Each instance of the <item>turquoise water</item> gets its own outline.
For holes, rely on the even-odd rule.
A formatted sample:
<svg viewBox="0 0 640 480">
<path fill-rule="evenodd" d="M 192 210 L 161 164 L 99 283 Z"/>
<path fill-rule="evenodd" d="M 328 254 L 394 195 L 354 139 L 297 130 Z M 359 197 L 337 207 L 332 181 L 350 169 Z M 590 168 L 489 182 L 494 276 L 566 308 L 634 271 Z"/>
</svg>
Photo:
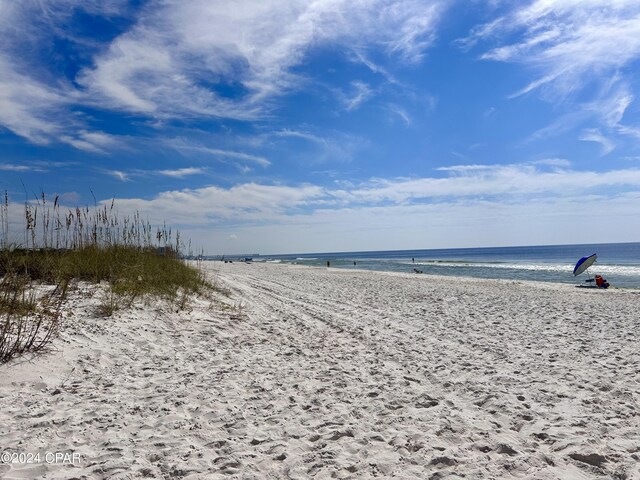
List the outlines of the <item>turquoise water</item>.
<svg viewBox="0 0 640 480">
<path fill-rule="evenodd" d="M 598 261 L 589 269 L 590 275 L 599 274 L 606 278 L 613 287 L 640 288 L 640 243 L 619 243 L 614 244 L 593 244 L 546 246 L 476 248 L 391 251 L 352 252 L 276 255 L 253 257 L 254 261 L 286 262 L 304 265 L 323 266 L 329 261 L 332 268 L 351 268 L 403 272 L 413 272 L 415 268 L 427 274 L 520 280 L 528 280 L 577 284 L 586 284 L 587 274 L 574 277 L 572 273 L 576 262 L 582 257 L 597 253 Z"/>
</svg>

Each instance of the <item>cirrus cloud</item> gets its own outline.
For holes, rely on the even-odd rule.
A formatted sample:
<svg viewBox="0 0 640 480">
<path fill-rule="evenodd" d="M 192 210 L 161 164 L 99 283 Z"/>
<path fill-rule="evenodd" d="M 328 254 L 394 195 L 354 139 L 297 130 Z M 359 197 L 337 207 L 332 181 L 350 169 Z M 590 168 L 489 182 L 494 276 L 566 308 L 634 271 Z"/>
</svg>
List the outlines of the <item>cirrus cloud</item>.
<svg viewBox="0 0 640 480">
<path fill-rule="evenodd" d="M 239 3 L 228 0 L 209 1 L 199 0 L 194 2 L 166 1 L 161 3 L 151 2 L 136 26 L 114 40 L 107 50 L 96 58 L 95 65 L 84 70 L 80 81 L 98 102 L 109 107 L 160 117 L 209 116 L 244 120 L 257 118 L 269 110 L 269 101 L 279 95 L 298 88 L 306 80 L 291 70 L 305 58 L 308 51 L 321 45 L 341 45 L 346 47 L 360 45 L 375 45 L 404 62 L 418 62 L 435 39 L 435 27 L 447 2 L 443 0 L 377 0 L 370 2 L 353 2 L 345 0 L 289 1 L 250 1 Z M 224 88 L 231 88 L 237 93 L 233 100 L 223 94 Z M 364 97 L 363 89 L 359 87 L 356 104 Z"/>
<path fill-rule="evenodd" d="M 608 2 L 597 0 L 536 0 L 527 5 L 518 5 L 506 15 L 475 29 L 468 39 L 463 39 L 462 43 L 473 44 L 486 38 L 516 35 L 516 40 L 485 52 L 481 58 L 488 60 L 516 62 L 527 65 L 539 72 L 539 76 L 517 94 L 523 94 L 548 85 L 563 96 L 583 87 L 594 75 L 599 79 L 603 75 L 608 78 L 625 65 L 640 58 L 640 5 L 634 0 L 619 0 Z"/>
</svg>

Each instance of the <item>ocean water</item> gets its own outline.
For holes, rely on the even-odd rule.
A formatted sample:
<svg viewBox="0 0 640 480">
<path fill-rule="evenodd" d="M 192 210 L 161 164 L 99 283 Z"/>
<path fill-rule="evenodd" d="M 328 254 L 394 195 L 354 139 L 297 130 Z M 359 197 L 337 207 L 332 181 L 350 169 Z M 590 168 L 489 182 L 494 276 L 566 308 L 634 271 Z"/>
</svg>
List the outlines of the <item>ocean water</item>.
<svg viewBox="0 0 640 480">
<path fill-rule="evenodd" d="M 597 262 L 588 270 L 591 275 L 600 274 L 613 286 L 627 288 L 640 288 L 640 243 L 617 243 L 613 244 L 596 244 L 478 248 L 353 252 L 254 256 L 253 261 L 284 262 L 316 266 L 326 266 L 328 260 L 332 268 L 377 270 L 403 272 L 414 272 L 415 268 L 426 274 L 519 280 L 528 280 L 587 285 L 587 273 L 574 277 L 572 272 L 577 261 L 582 257 L 597 253 Z"/>
</svg>

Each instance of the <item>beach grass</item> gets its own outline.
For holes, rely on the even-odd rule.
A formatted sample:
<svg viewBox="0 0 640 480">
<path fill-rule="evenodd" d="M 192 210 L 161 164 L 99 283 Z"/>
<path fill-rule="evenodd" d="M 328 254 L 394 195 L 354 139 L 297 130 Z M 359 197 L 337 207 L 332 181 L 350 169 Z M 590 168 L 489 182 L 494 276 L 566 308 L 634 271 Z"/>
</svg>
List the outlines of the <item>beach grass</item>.
<svg viewBox="0 0 640 480">
<path fill-rule="evenodd" d="M 133 246 L 113 245 L 104 246 L 93 245 L 73 250 L 35 250 L 18 249 L 0 252 L 0 276 L 23 280 L 22 286 L 27 280 L 56 285 L 74 280 L 96 283 L 104 281 L 109 282 L 117 293 L 142 295 L 149 294 L 173 297 L 180 288 L 194 292 L 201 290 L 204 281 L 199 271 L 183 262 L 174 250 L 159 251 L 152 248 L 138 248 Z"/>
<path fill-rule="evenodd" d="M 120 220 L 114 208 L 115 204 L 78 208 L 62 208 L 57 197 L 50 203 L 44 194 L 25 204 L 22 235 L 12 230 L 9 196 L 5 191 L 0 214 L 0 362 L 5 362 L 19 354 L 43 349 L 54 337 L 60 325 L 61 312 L 69 290 L 76 282 L 106 283 L 104 295 L 98 308 L 100 315 L 108 316 L 143 296 L 162 297 L 174 302 L 179 308 L 184 308 L 190 295 L 213 287 L 207 283 L 201 270 L 187 264 L 182 258 L 180 236 L 165 225 L 154 227 L 137 214 Z"/>
</svg>

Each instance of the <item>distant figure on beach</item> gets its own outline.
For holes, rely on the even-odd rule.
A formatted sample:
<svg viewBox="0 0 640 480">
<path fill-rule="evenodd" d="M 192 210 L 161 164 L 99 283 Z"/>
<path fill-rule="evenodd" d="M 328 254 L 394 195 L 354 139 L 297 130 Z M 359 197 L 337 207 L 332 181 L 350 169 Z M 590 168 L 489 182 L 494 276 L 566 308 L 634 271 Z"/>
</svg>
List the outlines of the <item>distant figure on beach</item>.
<svg viewBox="0 0 640 480">
<path fill-rule="evenodd" d="M 605 289 L 609 287 L 610 285 L 606 279 L 604 279 L 601 275 L 597 275 L 595 276 L 596 286 L 599 288 L 603 288 Z"/>
<path fill-rule="evenodd" d="M 415 268 L 413 269 L 415 273 L 421 274 L 424 272 L 421 270 L 417 270 L 419 269 Z"/>
<path fill-rule="evenodd" d="M 330 267 L 330 261 L 327 261 L 327 267 Z"/>
<path fill-rule="evenodd" d="M 358 265 L 357 264 L 356 261 L 353 262 L 354 266 Z"/>
<path fill-rule="evenodd" d="M 412 257 L 412 263 L 415 263 L 415 259 L 416 258 Z"/>
</svg>

